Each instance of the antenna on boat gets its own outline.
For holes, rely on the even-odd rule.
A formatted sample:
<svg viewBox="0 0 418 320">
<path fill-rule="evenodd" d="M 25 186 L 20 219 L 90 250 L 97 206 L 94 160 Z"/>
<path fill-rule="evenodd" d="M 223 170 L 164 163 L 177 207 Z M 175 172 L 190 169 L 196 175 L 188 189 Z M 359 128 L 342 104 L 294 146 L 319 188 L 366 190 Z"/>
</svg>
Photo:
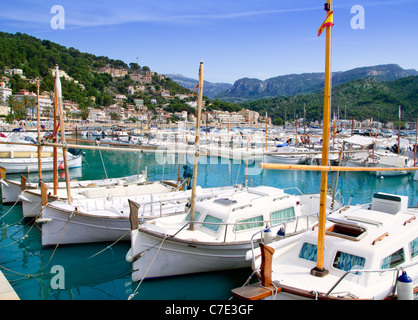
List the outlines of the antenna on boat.
<svg viewBox="0 0 418 320">
<path fill-rule="evenodd" d="M 199 86 L 198 101 L 198 112 L 196 122 L 196 129 L 195 146 L 196 152 L 195 150 L 194 161 L 193 173 L 192 190 L 191 200 L 190 213 L 190 221 L 189 230 L 194 230 L 194 212 L 195 206 L 196 190 L 197 168 L 198 166 L 199 148 L 200 122 L 202 105 L 203 89 L 203 79 L 204 71 L 203 62 L 201 60 L 199 70 L 199 81 L 198 88 Z"/>
<path fill-rule="evenodd" d="M 324 102 L 323 131 L 322 162 L 322 166 L 327 166 L 328 162 L 329 144 L 329 139 L 331 99 L 331 28 L 333 25 L 333 21 L 332 0 L 327 0 L 324 6 L 327 16 L 324 22 L 319 29 L 318 37 L 326 27 L 326 48 L 325 71 Z M 326 276 L 329 272 L 324 267 L 324 255 L 325 235 L 326 213 L 327 189 L 328 175 L 328 171 L 322 171 L 321 174 L 320 200 L 319 217 L 318 239 L 317 254 L 317 266 L 310 271 L 312 275 L 320 277 Z"/>
</svg>

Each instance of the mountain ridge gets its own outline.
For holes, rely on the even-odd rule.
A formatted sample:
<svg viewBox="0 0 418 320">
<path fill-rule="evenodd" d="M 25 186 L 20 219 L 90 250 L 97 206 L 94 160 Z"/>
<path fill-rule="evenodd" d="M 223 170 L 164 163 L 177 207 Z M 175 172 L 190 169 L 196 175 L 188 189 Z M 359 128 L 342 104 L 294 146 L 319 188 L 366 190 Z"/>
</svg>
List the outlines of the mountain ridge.
<svg viewBox="0 0 418 320">
<path fill-rule="evenodd" d="M 214 98 L 220 93 L 226 91 L 233 85 L 229 83 L 224 83 L 218 82 L 214 83 L 204 80 L 204 95 L 210 98 Z M 198 83 L 197 79 L 190 78 L 180 74 L 172 74 L 166 73 L 165 76 L 170 78 L 182 86 L 190 90 L 194 89 Z"/>
<path fill-rule="evenodd" d="M 339 85 L 334 85 L 332 93 L 332 102 L 331 113 L 340 119 L 343 118 L 351 119 L 353 117 L 357 120 L 373 119 L 385 122 L 398 120 L 398 107 L 401 106 L 402 110 L 402 121 L 411 121 L 415 122 L 418 109 L 418 76 L 411 76 L 389 81 L 381 81 L 374 78 L 368 78 L 360 79 Z M 279 120 L 302 118 L 306 115 L 307 121 L 321 120 L 324 96 L 322 91 L 317 93 L 303 94 L 292 96 L 261 99 L 240 104 L 240 106 L 263 114 L 267 111 L 269 115 L 274 120 Z"/>
<path fill-rule="evenodd" d="M 255 100 L 269 98 L 281 97 L 318 92 L 323 89 L 324 79 L 324 73 L 316 73 L 288 74 L 270 78 L 265 80 L 261 80 L 254 78 L 243 78 L 239 79 L 227 90 L 218 94 L 215 98 L 226 101 L 236 103 L 242 103 Z M 404 69 L 396 64 L 381 65 L 361 67 L 343 71 L 334 72 L 332 79 L 334 86 L 361 79 L 368 78 L 374 78 L 380 81 L 393 81 L 405 77 L 418 75 L 418 71 L 414 69 Z"/>
</svg>

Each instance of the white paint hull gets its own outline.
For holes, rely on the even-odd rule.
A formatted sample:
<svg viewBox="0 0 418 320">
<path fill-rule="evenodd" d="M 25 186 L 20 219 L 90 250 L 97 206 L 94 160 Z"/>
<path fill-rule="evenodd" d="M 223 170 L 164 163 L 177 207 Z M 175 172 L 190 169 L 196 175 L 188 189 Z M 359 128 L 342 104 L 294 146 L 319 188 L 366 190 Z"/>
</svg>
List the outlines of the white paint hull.
<svg viewBox="0 0 418 320">
<path fill-rule="evenodd" d="M 130 240 L 130 227 L 129 216 L 130 212 L 128 199 L 136 202 L 140 204 L 140 209 L 138 213 L 140 221 L 147 220 L 159 217 L 179 214 L 183 214 L 190 195 L 190 191 L 179 191 L 177 192 L 163 192 L 159 194 L 140 194 L 121 197 L 89 199 L 83 200 L 73 206 L 69 205 L 65 202 L 53 202 L 44 208 L 42 212 L 42 219 L 50 221 L 42 225 L 42 246 L 50 246 L 58 244 L 74 244 L 113 241 L 121 239 L 126 240 Z M 230 190 L 233 188 L 208 188 L 205 190 L 208 195 L 226 190 Z M 74 210 L 79 207 L 78 211 Z"/>
<path fill-rule="evenodd" d="M 4 204 L 13 203 L 17 201 L 18 197 L 21 192 L 21 184 L 14 181 L 8 181 L 0 180 L 1 189 L 2 195 L 2 203 Z"/>
<path fill-rule="evenodd" d="M 67 244 L 75 244 L 114 241 L 120 238 L 123 240 L 129 240 L 129 232 L 130 226 L 128 217 L 92 217 L 75 214 L 71 216 L 71 211 L 58 210 L 51 206 L 43 210 L 42 218 L 51 219 L 53 220 L 42 225 L 42 246 L 52 246 L 58 244 L 62 245 Z"/>
<path fill-rule="evenodd" d="M 38 158 L 0 158 L 0 166 L 6 169 L 6 173 L 19 173 L 38 172 Z M 82 167 L 82 155 L 74 156 L 68 153 L 67 159 L 68 167 L 69 169 L 73 168 Z M 53 157 L 48 158 L 42 158 L 42 171 L 54 171 L 53 164 Z M 63 157 L 58 157 L 58 165 L 63 162 Z"/>
<path fill-rule="evenodd" d="M 245 259 L 246 252 L 251 249 L 251 245 L 249 241 L 233 244 L 211 243 L 201 243 L 194 241 L 177 241 L 167 238 L 163 242 L 163 238 L 155 236 L 139 231 L 133 231 L 132 233 L 139 237 L 135 243 L 140 245 L 135 247 L 134 252 L 131 251 L 127 254 L 134 255 L 148 249 L 142 257 L 132 263 L 132 281 L 139 281 L 143 279 L 173 276 L 195 273 L 235 269 L 247 267 L 251 267 L 251 262 Z M 163 243 L 160 250 L 160 244 Z"/>
<path fill-rule="evenodd" d="M 277 155 L 264 155 L 264 162 L 267 163 L 271 163 L 290 164 L 302 164 L 306 163 L 306 156 L 302 156 L 298 155 L 297 156 Z"/>
</svg>

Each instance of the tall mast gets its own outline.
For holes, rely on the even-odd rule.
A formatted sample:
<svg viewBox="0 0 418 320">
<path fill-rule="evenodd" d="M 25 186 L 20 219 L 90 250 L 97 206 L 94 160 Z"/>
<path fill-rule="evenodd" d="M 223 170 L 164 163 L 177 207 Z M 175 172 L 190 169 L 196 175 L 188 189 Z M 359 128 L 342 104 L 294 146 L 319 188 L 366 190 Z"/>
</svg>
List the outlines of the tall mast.
<svg viewBox="0 0 418 320">
<path fill-rule="evenodd" d="M 399 156 L 400 152 L 400 137 L 401 121 L 401 107 L 399 104 L 399 108 L 398 123 L 398 148 L 397 153 Z"/>
<path fill-rule="evenodd" d="M 53 128 L 54 128 L 53 132 L 55 132 L 55 133 L 52 140 L 55 145 L 53 147 L 53 194 L 57 196 L 58 188 L 58 165 L 57 161 L 58 155 L 58 148 L 56 145 L 57 141 L 58 143 L 57 135 L 58 137 L 57 126 L 58 98 L 58 94 L 56 86 L 56 83 L 54 83 L 55 87 L 54 88 L 54 102 L 53 123 Z M 56 72 L 58 72 L 58 68 L 56 68 Z M 56 76 L 57 78 L 57 73 Z"/>
<path fill-rule="evenodd" d="M 328 18 L 325 20 L 326 30 L 326 48 L 325 71 L 324 101 L 323 130 L 322 162 L 322 166 L 328 165 L 330 117 L 331 101 L 331 34 L 332 20 L 329 21 L 332 16 L 332 0 L 327 0 L 324 7 Z M 325 235 L 326 211 L 327 192 L 328 172 L 322 170 L 321 175 L 320 200 L 319 217 L 318 239 L 317 256 L 317 266 L 311 270 L 311 274 L 320 277 L 326 276 L 328 272 L 324 267 L 324 257 Z"/>
<path fill-rule="evenodd" d="M 57 95 L 56 93 L 57 101 L 57 109 L 59 109 L 60 126 L 61 132 L 62 151 L 63 155 L 64 168 L 65 172 L 66 184 L 68 204 L 72 204 L 71 190 L 70 185 L 69 177 L 69 173 L 67 157 L 67 151 L 68 149 L 66 145 L 65 132 L 65 128 L 63 114 L 62 97 L 61 88 L 61 84 L 59 78 L 58 66 L 56 66 L 56 80 L 55 82 Z M 58 131 L 57 134 L 58 136 Z"/>
<path fill-rule="evenodd" d="M 265 137 L 265 150 L 267 151 L 268 136 L 267 133 L 268 129 L 268 125 L 267 121 L 268 117 L 267 111 L 266 110 L 265 123 L 265 132 L 266 130 Z"/>
<path fill-rule="evenodd" d="M 40 125 L 40 114 L 39 95 L 39 88 L 40 82 L 39 77 L 36 82 L 37 90 L 37 131 L 38 151 L 38 173 L 39 181 L 43 180 L 42 179 L 42 165 L 41 160 L 42 156 L 41 152 L 42 152 L 41 140 Z"/>
<path fill-rule="evenodd" d="M 196 188 L 197 172 L 199 153 L 200 146 L 199 145 L 200 125 L 201 111 L 202 107 L 203 87 L 203 79 L 204 71 L 203 62 L 201 60 L 199 70 L 199 82 L 198 105 L 198 112 L 196 122 L 196 126 L 195 147 L 196 149 L 194 159 L 193 175 L 192 190 L 191 202 L 190 213 L 190 223 L 189 230 L 194 230 L 194 212 L 195 208 Z"/>
</svg>

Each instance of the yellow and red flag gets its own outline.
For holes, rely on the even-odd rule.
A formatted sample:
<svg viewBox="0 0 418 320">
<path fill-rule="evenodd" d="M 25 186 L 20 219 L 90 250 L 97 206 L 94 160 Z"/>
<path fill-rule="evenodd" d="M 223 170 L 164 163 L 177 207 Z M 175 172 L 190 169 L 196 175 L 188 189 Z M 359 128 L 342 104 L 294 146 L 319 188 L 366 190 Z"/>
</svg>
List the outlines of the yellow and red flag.
<svg viewBox="0 0 418 320">
<path fill-rule="evenodd" d="M 334 25 L 333 20 L 333 11 L 331 11 L 328 15 L 326 19 L 322 24 L 318 30 L 318 36 L 320 36 L 325 28 L 329 26 L 332 27 Z"/>
</svg>

